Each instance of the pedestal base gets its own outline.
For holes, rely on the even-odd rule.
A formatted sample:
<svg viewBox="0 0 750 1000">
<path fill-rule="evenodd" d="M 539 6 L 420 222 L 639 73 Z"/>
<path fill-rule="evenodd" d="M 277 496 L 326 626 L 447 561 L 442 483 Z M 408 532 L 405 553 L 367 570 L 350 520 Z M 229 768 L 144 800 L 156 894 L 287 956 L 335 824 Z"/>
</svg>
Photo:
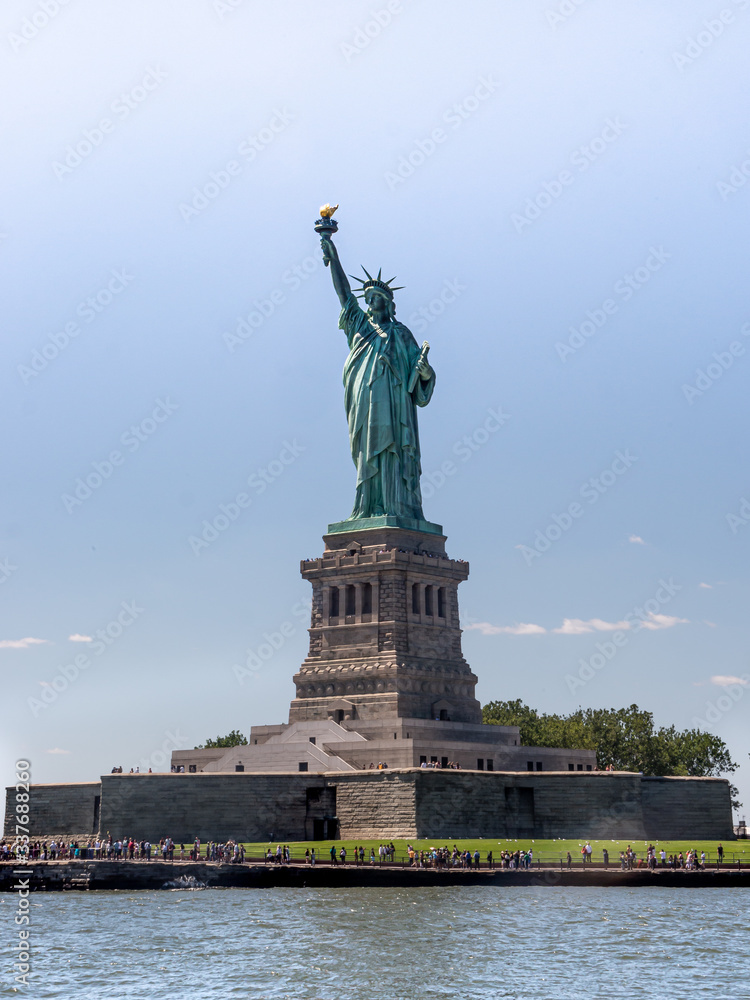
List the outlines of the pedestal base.
<svg viewBox="0 0 750 1000">
<path fill-rule="evenodd" d="M 350 519 L 332 523 L 328 525 L 328 534 L 351 532 L 387 527 L 401 528 L 407 530 L 439 535 L 444 534 L 442 525 L 422 520 L 386 515 L 377 517 Z"/>
</svg>

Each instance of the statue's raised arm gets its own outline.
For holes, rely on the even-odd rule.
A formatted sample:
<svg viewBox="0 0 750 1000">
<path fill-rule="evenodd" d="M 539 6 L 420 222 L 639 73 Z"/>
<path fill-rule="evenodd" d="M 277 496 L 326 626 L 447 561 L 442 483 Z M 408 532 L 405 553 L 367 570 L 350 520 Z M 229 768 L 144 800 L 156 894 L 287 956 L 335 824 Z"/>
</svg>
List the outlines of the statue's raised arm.
<svg viewBox="0 0 750 1000">
<path fill-rule="evenodd" d="M 330 267 L 333 285 L 342 307 L 345 306 L 351 294 L 351 288 L 347 277 L 340 263 L 337 250 L 330 237 L 325 235 L 321 237 L 321 246 L 323 250 L 323 260 L 325 265 Z"/>
<path fill-rule="evenodd" d="M 339 204 L 333 206 L 326 204 L 320 208 L 320 217 L 315 224 L 315 231 L 321 236 L 321 245 L 323 252 L 323 261 L 325 266 L 330 267 L 334 288 L 342 306 L 345 307 L 351 295 L 351 288 L 347 277 L 340 263 L 337 250 L 332 241 L 332 237 L 339 227 L 333 216 Z"/>
</svg>

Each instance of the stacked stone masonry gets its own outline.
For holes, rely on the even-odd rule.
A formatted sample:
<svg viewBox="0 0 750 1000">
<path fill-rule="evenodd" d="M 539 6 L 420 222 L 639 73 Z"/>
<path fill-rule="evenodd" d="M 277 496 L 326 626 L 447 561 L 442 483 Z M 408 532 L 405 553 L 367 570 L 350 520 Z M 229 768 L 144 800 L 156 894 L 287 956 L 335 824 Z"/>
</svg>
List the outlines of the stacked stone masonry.
<svg viewBox="0 0 750 1000">
<path fill-rule="evenodd" d="M 290 722 L 330 717 L 339 719 L 434 718 L 436 701 L 446 701 L 442 716 L 446 721 L 481 722 L 481 709 L 474 695 L 477 679 L 462 656 L 457 593 L 458 584 L 468 577 L 469 564 L 446 557 L 443 537 L 395 529 L 373 530 L 326 536 L 326 551 L 321 558 L 301 563 L 301 573 L 314 587 L 309 653 L 294 679 L 297 694 L 290 708 Z M 333 701 L 344 697 L 349 703 L 348 710 L 331 706 Z"/>
<path fill-rule="evenodd" d="M 449 841 L 465 837 L 540 839 L 556 837 L 635 840 L 679 838 L 723 840 L 733 838 L 728 781 L 715 778 L 669 778 L 653 780 L 637 774 L 612 772 L 501 773 L 413 769 L 319 774 L 200 774 L 104 775 L 99 783 L 87 783 L 72 799 L 69 785 L 34 785 L 31 794 L 31 837 L 47 837 L 65 832 L 146 838 L 154 842 L 167 835 L 179 842 L 234 839 L 254 842 L 411 837 Z M 6 812 L 6 837 L 13 836 L 12 816 Z M 101 796 L 99 819 L 95 824 L 95 796 Z"/>
</svg>

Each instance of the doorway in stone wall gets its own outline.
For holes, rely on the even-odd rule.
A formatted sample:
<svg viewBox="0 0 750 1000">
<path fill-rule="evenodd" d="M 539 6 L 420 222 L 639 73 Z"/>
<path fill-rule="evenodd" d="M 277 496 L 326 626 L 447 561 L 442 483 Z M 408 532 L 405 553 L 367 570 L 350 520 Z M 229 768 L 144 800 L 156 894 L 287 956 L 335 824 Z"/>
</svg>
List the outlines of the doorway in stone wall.
<svg viewBox="0 0 750 1000">
<path fill-rule="evenodd" d="M 318 840 L 337 839 L 339 823 L 336 814 L 336 787 L 312 786 L 306 789 L 305 839 L 312 840 Z"/>
</svg>

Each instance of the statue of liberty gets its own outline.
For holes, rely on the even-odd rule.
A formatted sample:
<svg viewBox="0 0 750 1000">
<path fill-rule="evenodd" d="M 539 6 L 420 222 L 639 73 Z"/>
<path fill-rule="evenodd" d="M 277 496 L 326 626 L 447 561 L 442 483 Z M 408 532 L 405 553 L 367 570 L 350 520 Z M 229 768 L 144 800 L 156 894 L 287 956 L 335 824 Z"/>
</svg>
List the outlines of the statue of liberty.
<svg viewBox="0 0 750 1000">
<path fill-rule="evenodd" d="M 381 271 L 375 279 L 366 270 L 359 292 L 367 307 L 366 311 L 361 308 L 342 267 L 330 235 L 337 230 L 330 207 L 325 205 L 316 229 L 321 235 L 324 263 L 330 267 L 334 287 L 342 307 L 338 326 L 346 333 L 349 350 L 343 373 L 351 454 L 357 471 L 355 503 L 349 520 L 385 516 L 424 521 L 420 484 L 421 461 L 416 408 L 429 404 L 435 384 L 435 374 L 426 357 L 429 346 L 425 343 L 421 350 L 409 329 L 396 320 L 392 280 L 381 280 Z"/>
</svg>

